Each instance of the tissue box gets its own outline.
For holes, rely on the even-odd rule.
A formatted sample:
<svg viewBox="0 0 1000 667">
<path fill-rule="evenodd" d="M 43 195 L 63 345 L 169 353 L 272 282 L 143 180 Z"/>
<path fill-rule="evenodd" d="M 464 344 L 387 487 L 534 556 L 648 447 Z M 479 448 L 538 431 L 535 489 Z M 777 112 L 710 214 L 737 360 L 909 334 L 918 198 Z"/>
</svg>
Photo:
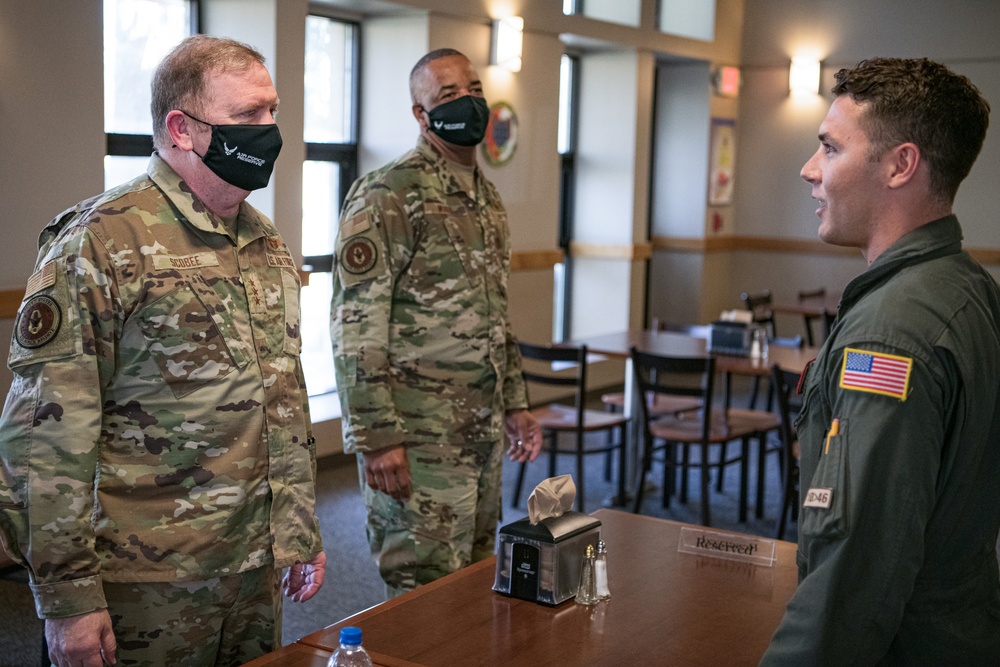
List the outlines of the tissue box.
<svg viewBox="0 0 1000 667">
<path fill-rule="evenodd" d="M 557 517 L 546 518 L 534 525 L 526 518 L 502 527 L 499 532 L 494 590 L 505 595 L 549 605 L 556 605 L 575 596 L 578 588 L 581 564 L 587 545 L 593 545 L 596 549 L 600 534 L 600 521 L 588 515 L 572 511 L 568 511 Z"/>
<path fill-rule="evenodd" d="M 739 356 L 749 356 L 752 338 L 752 329 L 742 322 L 716 321 L 711 324 L 710 335 L 708 345 L 708 350 L 715 353 Z"/>
</svg>

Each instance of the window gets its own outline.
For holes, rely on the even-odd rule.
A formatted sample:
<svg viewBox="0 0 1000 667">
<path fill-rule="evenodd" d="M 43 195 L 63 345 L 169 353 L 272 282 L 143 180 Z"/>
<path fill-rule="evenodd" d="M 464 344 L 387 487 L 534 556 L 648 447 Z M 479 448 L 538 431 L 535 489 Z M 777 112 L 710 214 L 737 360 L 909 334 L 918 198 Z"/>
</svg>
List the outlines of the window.
<svg viewBox="0 0 1000 667">
<path fill-rule="evenodd" d="M 661 32 L 710 42 L 714 39 L 716 0 L 659 0 L 658 15 L 658 27 Z"/>
<path fill-rule="evenodd" d="M 553 327 L 553 339 L 558 342 L 570 338 L 571 270 L 570 244 L 573 238 L 573 207 L 575 183 L 575 171 L 576 131 L 578 108 L 579 57 L 564 54 L 561 59 L 557 146 L 561 157 L 559 232 L 558 243 L 564 254 L 564 262 L 555 266 L 554 284 L 555 288 Z"/>
<path fill-rule="evenodd" d="M 197 32 L 198 0 L 104 0 L 104 66 L 106 154 L 104 167 L 106 188 L 122 183 L 144 172 L 152 149 L 152 129 L 150 111 L 150 84 L 153 71 L 165 55 L 184 38 Z"/>
<path fill-rule="evenodd" d="M 356 24 L 321 16 L 307 16 L 306 32 L 304 137 L 306 144 L 306 160 L 303 165 L 303 189 L 302 252 L 305 268 L 312 271 L 309 283 L 302 291 L 302 361 L 310 396 L 335 392 L 332 347 L 329 333 L 332 280 L 329 273 L 332 269 L 334 233 L 342 203 L 350 186 L 357 177 L 358 43 L 358 28 Z"/>
</svg>

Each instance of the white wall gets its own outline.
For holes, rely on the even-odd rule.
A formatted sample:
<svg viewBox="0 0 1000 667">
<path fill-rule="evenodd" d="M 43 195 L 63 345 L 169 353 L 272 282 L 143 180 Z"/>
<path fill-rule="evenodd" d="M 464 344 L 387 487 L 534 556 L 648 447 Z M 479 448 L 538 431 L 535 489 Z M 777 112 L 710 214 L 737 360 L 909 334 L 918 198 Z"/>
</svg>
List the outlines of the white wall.
<svg viewBox="0 0 1000 667">
<path fill-rule="evenodd" d="M 816 50 L 823 61 L 823 90 L 829 90 L 835 70 L 874 56 L 921 57 L 933 58 L 970 77 L 992 104 L 995 117 L 1000 102 L 1000 12 L 994 0 L 973 0 L 959 4 L 922 0 L 773 0 L 747 3 L 743 38 L 736 190 L 737 232 L 742 235 L 816 239 L 817 218 L 808 187 L 799 177 L 800 168 L 818 146 L 816 132 L 831 100 L 829 92 L 805 102 L 787 97 L 787 68 L 791 55 L 805 49 Z M 865 267 L 861 259 L 820 256 L 791 256 L 772 253 L 749 253 L 734 259 L 730 285 L 769 286 L 778 293 L 822 283 L 837 289 Z M 1000 139 L 994 126 L 989 133 L 980 158 L 959 192 L 954 208 L 964 228 L 966 246 L 997 249 L 1000 243 L 996 229 L 995 193 L 1000 165 Z M 998 266 L 987 267 L 997 276 Z"/>
</svg>

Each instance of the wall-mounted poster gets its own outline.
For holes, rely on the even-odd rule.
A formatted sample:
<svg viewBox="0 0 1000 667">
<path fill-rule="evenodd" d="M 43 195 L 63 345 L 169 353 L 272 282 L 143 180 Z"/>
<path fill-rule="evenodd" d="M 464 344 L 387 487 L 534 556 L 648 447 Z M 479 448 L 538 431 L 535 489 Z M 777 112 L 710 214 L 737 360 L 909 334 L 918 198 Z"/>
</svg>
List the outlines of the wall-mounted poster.
<svg viewBox="0 0 1000 667">
<path fill-rule="evenodd" d="M 494 166 L 503 166 L 511 159 L 516 149 L 518 128 L 517 117 L 513 108 L 509 103 L 500 101 L 491 105 L 485 140 L 482 144 L 483 154 L 488 163 Z"/>
<path fill-rule="evenodd" d="M 711 122 L 711 154 L 709 192 L 708 200 L 709 205 L 727 205 L 732 203 L 735 165 L 735 121 L 730 119 L 713 118 Z"/>
</svg>

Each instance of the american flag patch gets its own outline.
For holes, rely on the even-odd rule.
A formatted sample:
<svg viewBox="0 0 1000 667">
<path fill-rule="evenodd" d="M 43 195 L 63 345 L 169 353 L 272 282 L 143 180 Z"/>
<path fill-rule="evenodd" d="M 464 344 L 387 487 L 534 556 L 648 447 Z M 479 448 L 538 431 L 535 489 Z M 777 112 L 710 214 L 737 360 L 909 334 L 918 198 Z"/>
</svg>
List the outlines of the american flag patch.
<svg viewBox="0 0 1000 667">
<path fill-rule="evenodd" d="M 907 394 L 909 377 L 912 366 L 912 359 L 908 358 L 862 350 L 847 348 L 844 353 L 843 365 L 840 380 L 840 388 L 862 391 L 886 395 L 905 400 Z"/>
</svg>

